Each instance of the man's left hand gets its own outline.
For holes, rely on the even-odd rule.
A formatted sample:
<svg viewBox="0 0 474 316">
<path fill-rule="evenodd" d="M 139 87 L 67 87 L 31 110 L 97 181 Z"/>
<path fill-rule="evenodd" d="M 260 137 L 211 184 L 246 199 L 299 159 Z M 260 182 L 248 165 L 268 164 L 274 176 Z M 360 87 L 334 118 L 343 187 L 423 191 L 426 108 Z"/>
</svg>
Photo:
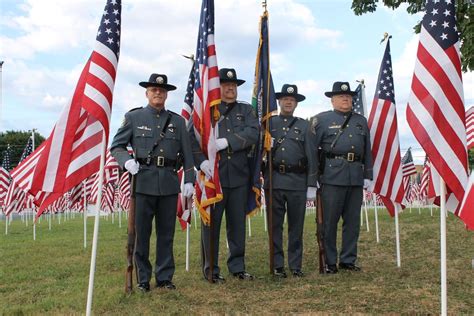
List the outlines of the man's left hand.
<svg viewBox="0 0 474 316">
<path fill-rule="evenodd" d="M 184 186 L 182 194 L 183 194 L 185 198 L 189 198 L 193 195 L 194 191 L 194 188 L 193 183 L 187 182 L 189 183 L 185 183 Z"/>
<path fill-rule="evenodd" d="M 217 139 L 216 140 L 216 146 L 218 151 L 220 151 L 227 148 L 228 146 L 228 142 L 226 138 L 219 138 Z"/>
<path fill-rule="evenodd" d="M 372 183 L 372 181 L 368 179 L 364 179 L 363 189 L 364 187 L 364 189 L 368 189 L 370 187 Z"/>
</svg>

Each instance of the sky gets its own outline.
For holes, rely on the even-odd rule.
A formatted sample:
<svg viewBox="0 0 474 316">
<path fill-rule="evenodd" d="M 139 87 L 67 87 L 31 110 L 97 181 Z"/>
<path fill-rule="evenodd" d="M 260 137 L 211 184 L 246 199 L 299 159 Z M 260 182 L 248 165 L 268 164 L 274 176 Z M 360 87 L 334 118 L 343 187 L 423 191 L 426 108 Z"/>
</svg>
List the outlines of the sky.
<svg viewBox="0 0 474 316">
<path fill-rule="evenodd" d="M 423 164 L 424 154 L 406 122 L 405 111 L 414 68 L 418 36 L 413 31 L 413 26 L 422 19 L 422 14 L 408 15 L 403 4 L 398 10 L 391 10 L 380 4 L 376 12 L 357 16 L 351 11 L 351 0 L 268 0 L 270 43 L 270 63 L 276 92 L 286 83 L 296 84 L 300 93 L 306 96 L 306 100 L 298 104 L 295 115 L 306 118 L 331 108 L 330 101 L 323 93 L 331 90 L 334 81 L 349 81 L 353 91 L 357 85 L 356 80 L 364 79 L 369 110 L 375 93 L 375 86 L 385 45 L 380 43 L 385 31 L 392 35 L 391 48 L 400 143 L 402 155 L 411 146 L 416 164 Z M 0 60 L 3 61 L 0 114 L 0 132 L 8 130 L 35 130 L 48 137 L 62 109 L 70 98 L 80 73 L 92 51 L 105 0 L 79 0 L 71 1 L 49 0 L 0 0 Z M 166 108 L 180 114 L 191 64 L 182 54 L 195 54 L 201 0 L 123 0 L 122 7 L 121 50 L 114 95 L 110 135 L 114 135 L 126 112 L 133 108 L 146 105 L 145 92 L 138 82 L 147 80 L 151 73 L 167 74 L 169 83 L 179 88 L 169 93 Z M 236 69 L 238 77 L 247 81 L 239 89 L 239 100 L 250 102 L 259 32 L 259 20 L 263 10 L 260 0 L 215 0 L 215 36 L 218 66 Z M 474 104 L 474 73 L 463 74 L 466 109 Z"/>
</svg>

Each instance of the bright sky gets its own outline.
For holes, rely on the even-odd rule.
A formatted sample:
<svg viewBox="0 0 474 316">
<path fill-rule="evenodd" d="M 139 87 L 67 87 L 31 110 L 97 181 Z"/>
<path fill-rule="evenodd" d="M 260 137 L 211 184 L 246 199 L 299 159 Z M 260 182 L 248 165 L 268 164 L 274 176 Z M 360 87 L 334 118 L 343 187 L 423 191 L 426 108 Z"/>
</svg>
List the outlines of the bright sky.
<svg viewBox="0 0 474 316">
<path fill-rule="evenodd" d="M 333 81 L 349 81 L 353 90 L 357 84 L 356 80 L 365 79 L 369 109 L 372 102 L 381 60 L 385 46 L 379 43 L 385 31 L 392 35 L 391 46 L 396 100 L 402 155 L 411 145 L 416 163 L 423 163 L 424 155 L 406 123 L 405 110 L 413 72 L 418 36 L 413 33 L 413 27 L 422 15 L 409 15 L 403 6 L 394 12 L 380 4 L 376 12 L 358 16 L 352 13 L 350 0 L 269 0 L 271 66 L 276 91 L 285 83 L 298 84 L 299 92 L 308 98 L 298 105 L 296 115 L 305 118 L 332 108 L 323 92 L 331 90 Z M 70 98 L 80 73 L 93 48 L 105 0 L 80 0 L 70 1 L 48 0 L 0 0 L 0 60 L 6 61 L 3 66 L 2 103 L 0 111 L 0 131 L 37 129 L 43 136 L 48 137 L 61 111 Z M 116 82 L 111 127 L 111 137 L 115 134 L 125 112 L 134 107 L 147 105 L 143 89 L 137 83 L 146 80 L 152 72 L 168 74 L 169 82 L 179 88 L 168 95 L 167 108 L 180 114 L 191 63 L 180 55 L 195 53 L 201 1 L 197 0 L 123 0 L 121 51 Z M 239 99 L 250 102 L 257 46 L 259 37 L 258 24 L 262 9 L 260 0 L 215 0 L 215 32 L 218 66 L 236 68 L 238 77 L 247 81 L 239 90 Z M 474 103 L 474 76 L 472 72 L 463 76 L 466 108 Z"/>
</svg>

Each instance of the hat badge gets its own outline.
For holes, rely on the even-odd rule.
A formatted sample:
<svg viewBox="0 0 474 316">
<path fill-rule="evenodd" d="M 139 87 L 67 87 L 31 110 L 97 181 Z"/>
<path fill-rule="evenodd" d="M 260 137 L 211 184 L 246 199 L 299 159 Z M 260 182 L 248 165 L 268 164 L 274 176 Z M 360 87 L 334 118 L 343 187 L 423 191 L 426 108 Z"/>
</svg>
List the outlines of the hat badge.
<svg viewBox="0 0 474 316">
<path fill-rule="evenodd" d="M 159 76 L 156 78 L 156 82 L 159 84 L 163 84 L 164 80 L 163 77 Z"/>
<path fill-rule="evenodd" d="M 232 71 L 228 71 L 226 74 L 228 78 L 233 78 L 234 76 Z"/>
<path fill-rule="evenodd" d="M 344 84 L 341 85 L 341 90 L 343 91 L 347 91 L 349 89 L 348 85 Z"/>
<path fill-rule="evenodd" d="M 292 87 L 288 87 L 287 90 L 288 93 L 294 93 L 294 88 Z"/>
</svg>

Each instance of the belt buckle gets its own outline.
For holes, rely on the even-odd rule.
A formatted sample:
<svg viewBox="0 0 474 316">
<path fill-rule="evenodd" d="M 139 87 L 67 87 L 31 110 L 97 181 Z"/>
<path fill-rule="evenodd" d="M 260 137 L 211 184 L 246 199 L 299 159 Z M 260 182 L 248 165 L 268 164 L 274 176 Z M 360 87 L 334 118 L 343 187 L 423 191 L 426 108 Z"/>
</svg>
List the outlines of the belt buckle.
<svg viewBox="0 0 474 316">
<path fill-rule="evenodd" d="M 281 164 L 280 166 L 279 164 L 278 171 L 281 173 L 285 173 L 286 171 L 285 165 Z"/>
<path fill-rule="evenodd" d="M 353 153 L 348 153 L 347 156 L 347 161 L 349 162 L 353 162 L 355 157 L 355 154 Z"/>
<path fill-rule="evenodd" d="M 227 152 L 228 154 L 232 154 L 233 152 L 231 148 L 230 147 L 229 145 L 227 148 Z"/>
<path fill-rule="evenodd" d="M 163 167 L 164 165 L 164 157 L 162 156 L 158 156 L 157 159 L 157 164 L 155 164 L 159 167 Z"/>
</svg>

